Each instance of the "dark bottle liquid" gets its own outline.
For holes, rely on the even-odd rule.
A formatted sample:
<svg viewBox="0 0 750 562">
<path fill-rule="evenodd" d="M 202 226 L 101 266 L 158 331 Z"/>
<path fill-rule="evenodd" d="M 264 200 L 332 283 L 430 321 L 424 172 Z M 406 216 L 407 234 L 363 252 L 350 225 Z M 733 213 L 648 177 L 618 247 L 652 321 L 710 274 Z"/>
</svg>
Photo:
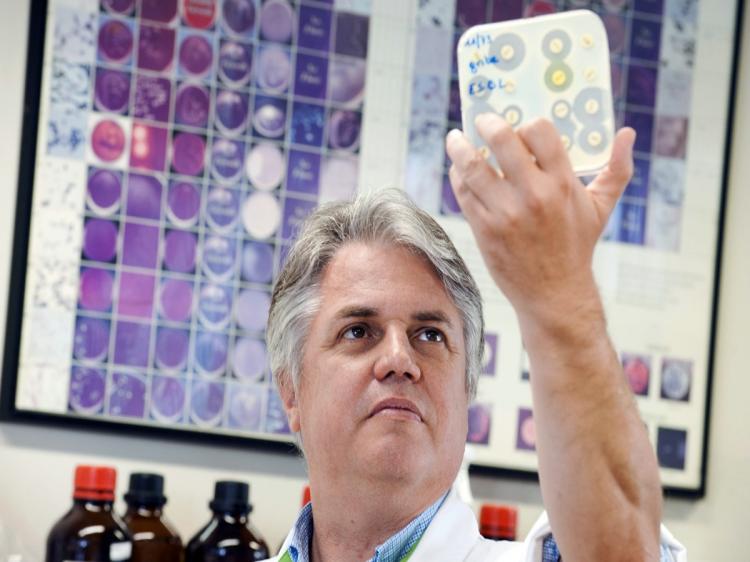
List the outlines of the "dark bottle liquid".
<svg viewBox="0 0 750 562">
<path fill-rule="evenodd" d="M 128 492 L 124 496 L 127 506 L 127 510 L 123 518 L 133 537 L 133 549 L 131 562 L 183 562 L 184 558 L 183 548 L 181 539 L 164 517 L 163 510 L 167 500 L 163 493 L 164 483 L 163 476 L 156 474 L 135 473 L 130 475 Z"/>
<path fill-rule="evenodd" d="M 501 505 L 487 504 L 483 504 L 480 511 L 480 534 L 487 539 L 498 540 L 514 541 L 516 537 L 517 509 L 513 507 Z"/>
<path fill-rule="evenodd" d="M 190 540 L 186 549 L 186 562 L 247 562 L 264 560 L 270 556 L 266 543 L 251 525 L 248 516 L 252 509 L 249 500 L 249 485 L 243 482 L 221 481 L 216 483 L 214 497 L 209 506 L 213 512 L 212 520 Z"/>
<path fill-rule="evenodd" d="M 72 507 L 53 527 L 48 537 L 45 562 L 81 561 L 92 562 L 130 562 L 132 545 L 131 537 L 124 524 L 113 510 L 113 506 L 116 477 L 116 469 L 108 467 L 78 466 L 75 472 L 75 488 Z"/>
</svg>

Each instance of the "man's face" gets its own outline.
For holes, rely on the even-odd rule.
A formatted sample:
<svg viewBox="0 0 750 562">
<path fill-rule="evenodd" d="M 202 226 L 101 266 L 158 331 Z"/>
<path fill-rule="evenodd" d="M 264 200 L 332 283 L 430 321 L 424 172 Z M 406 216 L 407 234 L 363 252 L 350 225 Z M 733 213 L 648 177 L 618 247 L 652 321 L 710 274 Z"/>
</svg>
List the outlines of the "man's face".
<svg viewBox="0 0 750 562">
<path fill-rule="evenodd" d="M 292 389 L 282 389 L 292 430 L 300 431 L 310 471 L 335 478 L 352 476 L 368 480 L 399 479 L 409 484 L 429 483 L 428 487 L 447 488 L 454 478 L 462 458 L 467 429 L 468 397 L 465 388 L 465 353 L 462 318 L 428 262 L 406 249 L 392 245 L 353 243 L 340 248 L 326 269 L 322 278 L 320 311 L 313 319 L 304 351 L 300 384 L 296 396 Z"/>
</svg>

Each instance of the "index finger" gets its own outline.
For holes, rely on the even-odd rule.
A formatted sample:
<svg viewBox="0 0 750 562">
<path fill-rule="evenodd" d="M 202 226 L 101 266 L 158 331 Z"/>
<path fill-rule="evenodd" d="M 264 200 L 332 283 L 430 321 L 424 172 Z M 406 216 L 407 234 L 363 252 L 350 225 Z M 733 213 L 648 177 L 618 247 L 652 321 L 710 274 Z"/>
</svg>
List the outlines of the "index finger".
<svg viewBox="0 0 750 562">
<path fill-rule="evenodd" d="M 475 127 L 480 136 L 488 145 L 495 157 L 505 177 L 516 185 L 523 185 L 532 180 L 538 169 L 531 154 L 521 138 L 506 121 L 496 114 L 490 113 L 484 113 L 477 116 L 475 120 Z"/>
</svg>

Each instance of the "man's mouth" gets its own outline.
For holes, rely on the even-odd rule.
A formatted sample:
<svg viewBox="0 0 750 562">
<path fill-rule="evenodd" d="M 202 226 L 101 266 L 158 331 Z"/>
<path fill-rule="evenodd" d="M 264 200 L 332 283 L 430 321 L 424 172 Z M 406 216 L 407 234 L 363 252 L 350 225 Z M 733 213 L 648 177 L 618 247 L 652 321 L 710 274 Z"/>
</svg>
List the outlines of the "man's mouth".
<svg viewBox="0 0 750 562">
<path fill-rule="evenodd" d="M 372 410 L 369 417 L 380 416 L 386 416 L 395 419 L 400 419 L 408 421 L 422 421 L 422 415 L 415 403 L 405 398 L 393 397 L 379 401 Z"/>
</svg>

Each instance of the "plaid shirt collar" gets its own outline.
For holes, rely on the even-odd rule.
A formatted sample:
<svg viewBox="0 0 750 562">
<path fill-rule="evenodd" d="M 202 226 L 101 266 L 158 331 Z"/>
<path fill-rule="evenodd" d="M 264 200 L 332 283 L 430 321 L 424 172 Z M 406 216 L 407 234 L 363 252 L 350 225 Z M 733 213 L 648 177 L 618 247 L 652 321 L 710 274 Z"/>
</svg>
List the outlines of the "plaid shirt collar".
<svg viewBox="0 0 750 562">
<path fill-rule="evenodd" d="M 421 538 L 448 494 L 447 492 L 440 499 L 430 506 L 403 528 L 375 549 L 375 554 L 368 562 L 399 562 Z M 308 503 L 302 509 L 296 521 L 288 552 L 293 562 L 310 562 L 310 548 L 313 532 L 313 523 L 312 504 Z"/>
</svg>

